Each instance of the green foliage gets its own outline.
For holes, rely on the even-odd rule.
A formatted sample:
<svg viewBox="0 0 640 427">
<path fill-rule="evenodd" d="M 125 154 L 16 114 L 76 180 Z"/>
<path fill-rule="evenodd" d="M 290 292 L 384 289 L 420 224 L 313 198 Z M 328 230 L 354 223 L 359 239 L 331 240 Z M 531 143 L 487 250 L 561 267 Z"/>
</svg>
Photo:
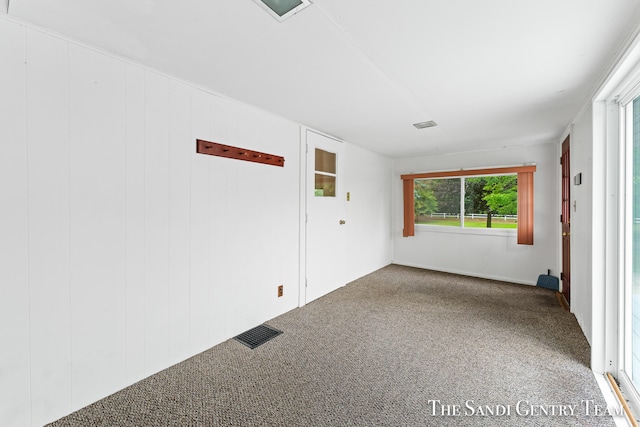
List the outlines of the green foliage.
<svg viewBox="0 0 640 427">
<path fill-rule="evenodd" d="M 460 197 L 460 178 L 454 178 L 452 179 L 433 179 L 415 180 L 414 191 L 414 207 L 416 216 L 422 216 L 437 212 L 442 213 L 459 213 Z"/>
<path fill-rule="evenodd" d="M 484 199 L 485 193 L 484 188 L 486 184 L 486 177 L 472 177 L 465 179 L 465 214 L 471 214 L 486 213 L 489 209 L 485 200 Z"/>
<path fill-rule="evenodd" d="M 442 213 L 460 213 L 460 178 L 453 178 L 449 179 L 441 179 L 433 180 L 434 186 L 434 192 L 438 205 L 438 211 Z"/>
<path fill-rule="evenodd" d="M 633 195 L 633 218 L 640 218 L 640 132 L 640 128 L 634 125 L 633 140 L 633 173 L 632 177 Z M 633 103 L 634 123 L 640 120 L 640 98 L 636 98 Z"/>
<path fill-rule="evenodd" d="M 438 205 L 433 188 L 433 183 L 436 181 L 430 180 L 415 180 L 414 187 L 414 211 L 416 216 L 428 215 L 437 211 Z"/>
<path fill-rule="evenodd" d="M 481 214 L 491 212 L 495 215 L 517 215 L 517 175 L 512 175 L 496 176 L 472 177 L 465 179 L 465 191 L 464 210 L 466 214 Z M 416 217 L 425 216 L 435 213 L 455 214 L 460 212 L 460 178 L 452 178 L 450 179 L 429 179 L 415 180 L 414 193 L 414 207 Z"/>
<path fill-rule="evenodd" d="M 486 202 L 488 208 L 495 214 L 502 215 L 517 215 L 517 176 L 513 175 L 506 175 L 504 176 L 497 176 L 487 177 L 484 189 L 485 194 L 482 199 Z"/>
</svg>

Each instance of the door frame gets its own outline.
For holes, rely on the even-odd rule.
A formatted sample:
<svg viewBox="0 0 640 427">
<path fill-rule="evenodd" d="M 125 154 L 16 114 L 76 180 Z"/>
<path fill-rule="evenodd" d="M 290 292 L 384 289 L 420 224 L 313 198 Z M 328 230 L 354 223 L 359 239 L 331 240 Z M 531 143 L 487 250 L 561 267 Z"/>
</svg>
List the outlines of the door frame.
<svg viewBox="0 0 640 427">
<path fill-rule="evenodd" d="M 307 151 L 306 136 L 306 132 L 308 128 L 304 126 L 300 126 L 299 153 L 299 260 L 298 265 L 299 275 L 298 307 L 303 307 L 306 303 L 306 249 L 307 245 L 306 232 L 306 218 L 307 202 L 306 198 L 307 178 L 306 157 Z"/>
<path fill-rule="evenodd" d="M 569 133 L 561 144 L 561 240 L 561 280 L 562 286 L 561 291 L 567 304 L 570 306 L 571 302 L 571 281 L 571 235 L 570 231 L 571 213 L 571 172 L 570 149 L 571 136 Z"/>
</svg>

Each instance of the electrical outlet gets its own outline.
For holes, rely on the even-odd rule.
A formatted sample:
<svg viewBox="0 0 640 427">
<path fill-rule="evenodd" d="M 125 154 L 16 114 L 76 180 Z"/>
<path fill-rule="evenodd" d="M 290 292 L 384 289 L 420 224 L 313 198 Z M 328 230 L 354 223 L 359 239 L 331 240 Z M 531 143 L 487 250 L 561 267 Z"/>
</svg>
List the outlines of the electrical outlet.
<svg viewBox="0 0 640 427">
<path fill-rule="evenodd" d="M 282 297 L 283 295 L 283 285 L 279 285 L 277 289 L 278 289 L 277 292 L 278 297 Z"/>
</svg>

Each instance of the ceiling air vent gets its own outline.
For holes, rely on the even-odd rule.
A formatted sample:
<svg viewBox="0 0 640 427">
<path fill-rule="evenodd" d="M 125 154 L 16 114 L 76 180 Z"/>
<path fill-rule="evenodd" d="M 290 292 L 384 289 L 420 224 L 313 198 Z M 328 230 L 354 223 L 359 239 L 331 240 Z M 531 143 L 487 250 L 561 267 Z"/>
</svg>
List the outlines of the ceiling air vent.
<svg viewBox="0 0 640 427">
<path fill-rule="evenodd" d="M 294 15 L 311 4 L 310 0 L 253 0 L 278 21 L 281 22 Z"/>
<path fill-rule="evenodd" d="M 427 122 L 422 122 L 413 124 L 413 126 L 417 128 L 418 129 L 422 129 L 437 126 L 437 123 L 434 121 L 425 121 Z"/>
</svg>

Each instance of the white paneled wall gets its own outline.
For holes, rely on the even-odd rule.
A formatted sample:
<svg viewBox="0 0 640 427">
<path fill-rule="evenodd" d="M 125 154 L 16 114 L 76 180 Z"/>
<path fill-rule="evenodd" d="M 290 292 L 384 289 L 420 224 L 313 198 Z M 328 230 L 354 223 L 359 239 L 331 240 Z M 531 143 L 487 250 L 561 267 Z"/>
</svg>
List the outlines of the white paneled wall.
<svg viewBox="0 0 640 427">
<path fill-rule="evenodd" d="M 70 86 L 68 127 L 70 131 L 70 214 L 71 294 L 72 408 L 84 406 L 117 389 L 125 380 L 125 325 L 123 319 L 126 313 L 125 264 L 125 149 L 125 64 L 80 47 L 69 45 L 69 73 L 66 77 Z"/>
<path fill-rule="evenodd" d="M 572 185 L 570 189 L 571 193 L 571 258 L 571 310 L 582 328 L 589 343 L 593 344 L 594 325 L 592 322 L 594 306 L 594 283 L 592 270 L 593 266 L 593 221 L 594 213 L 592 208 L 594 197 L 593 188 L 599 185 L 598 190 L 606 195 L 605 183 L 593 180 L 594 163 L 599 166 L 599 158 L 594 162 L 594 109 L 590 104 L 576 120 L 571 135 L 571 157 L 570 162 L 572 174 L 583 172 L 582 185 Z M 601 327 L 596 324 L 596 329 Z"/>
<path fill-rule="evenodd" d="M 209 281 L 209 223 L 208 219 L 210 202 L 210 175 L 209 160 L 204 156 L 193 156 L 190 163 L 191 171 L 191 192 L 200 195 L 200 197 L 190 197 L 190 281 L 191 285 L 190 296 L 191 351 L 195 354 L 206 349 L 208 341 L 208 332 L 210 328 L 211 313 L 208 309 L 209 289 L 207 285 Z M 210 97 L 202 91 L 192 91 L 191 116 L 192 141 L 200 135 L 210 134 Z"/>
<path fill-rule="evenodd" d="M 170 95 L 170 81 L 166 78 L 151 72 L 145 72 L 145 101 L 144 106 L 145 160 L 144 164 L 145 178 L 144 196 L 145 278 L 145 338 L 145 365 L 147 375 L 166 367 L 169 360 L 169 213 L 170 167 L 171 161 L 169 154 L 171 100 Z M 190 140 L 182 140 L 185 145 Z"/>
<path fill-rule="evenodd" d="M 347 238 L 347 281 L 351 281 L 387 264 L 391 258 L 392 236 L 389 227 L 391 220 L 391 160 L 353 145 L 346 144 L 346 161 L 349 166 L 346 170 L 346 189 L 350 194 L 350 200 L 346 204 Z M 386 250 L 380 252 L 381 247 Z"/>
<path fill-rule="evenodd" d="M 26 54 L 27 144 L 28 163 L 27 168 L 28 190 L 29 300 L 31 344 L 31 389 L 33 420 L 34 424 L 43 424 L 47 419 L 47 414 L 62 415 L 69 410 L 72 385 L 71 365 L 70 294 L 70 197 L 69 78 L 69 51 L 67 43 L 30 31 L 26 36 L 26 45 L 31 47 Z M 63 405 L 58 396 L 65 396 L 66 401 Z M 49 84 L 50 80 L 58 81 L 56 85 Z M 44 317 L 38 313 L 48 313 Z"/>
<path fill-rule="evenodd" d="M 126 97 L 124 110 L 125 118 L 125 205 L 124 209 L 125 221 L 125 319 L 126 323 L 125 340 L 125 377 L 127 383 L 132 383 L 145 377 L 145 313 L 144 309 L 145 299 L 145 229 L 139 225 L 144 224 L 145 214 L 145 170 L 143 166 L 145 162 L 145 97 L 144 70 L 127 64 L 125 71 L 125 87 Z"/>
<path fill-rule="evenodd" d="M 17 25 L 0 21 L 0 101 L 0 331 L 0 424 L 22 426 L 31 424 L 31 389 L 29 295 L 28 197 L 27 170 L 28 156 L 26 116 L 26 71 L 25 31 Z"/>
<path fill-rule="evenodd" d="M 300 277 L 304 277 L 301 253 L 301 158 L 299 125 L 49 34 L 0 18 L 0 344 L 0 425 L 44 425 L 297 306 Z M 354 279 L 390 263 L 390 160 L 349 144 L 347 181 L 352 197 L 348 212 L 349 279 Z M 197 138 L 285 156 L 284 168 L 195 154 Z M 277 298 L 277 285 L 284 285 L 284 297 Z"/>
<path fill-rule="evenodd" d="M 168 159 L 171 159 L 167 168 L 169 172 L 169 190 L 168 195 L 169 205 L 168 218 L 169 222 L 168 245 L 168 315 L 169 363 L 175 363 L 190 356 L 190 318 L 189 313 L 190 301 L 189 284 L 190 258 L 190 167 L 191 153 L 184 145 L 184 141 L 191 141 L 191 88 L 178 82 L 170 81 L 170 111 Z"/>
<path fill-rule="evenodd" d="M 170 78 L 42 32 L 0 19 L 0 278 L 0 425 L 43 425 L 297 306 L 299 263 L 299 125 L 209 93 Z M 196 137 L 281 155 L 287 160 L 284 168 L 195 154 Z M 276 286 L 285 286 L 285 296 L 277 299 Z"/>
</svg>

